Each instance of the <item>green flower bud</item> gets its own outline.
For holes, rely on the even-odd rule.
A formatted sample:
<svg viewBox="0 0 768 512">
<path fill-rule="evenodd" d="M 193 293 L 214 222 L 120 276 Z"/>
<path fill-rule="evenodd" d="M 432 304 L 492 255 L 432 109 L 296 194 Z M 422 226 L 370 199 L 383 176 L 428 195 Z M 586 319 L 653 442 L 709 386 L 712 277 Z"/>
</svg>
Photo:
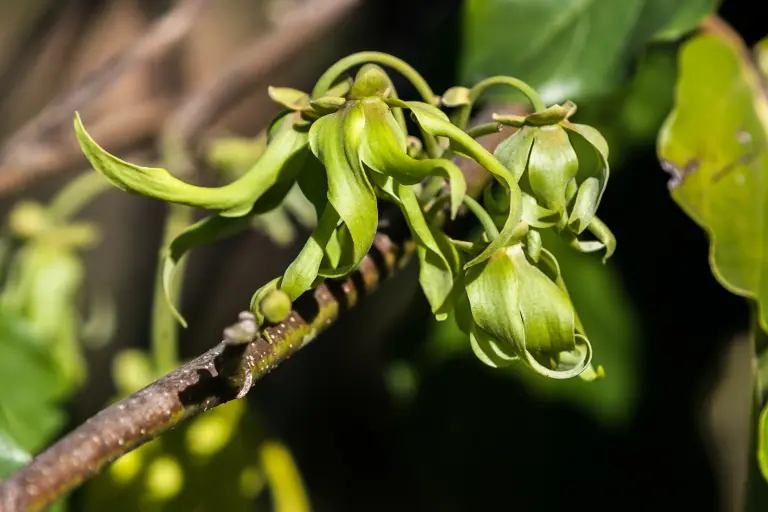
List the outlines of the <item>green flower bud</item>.
<svg viewBox="0 0 768 512">
<path fill-rule="evenodd" d="M 8 221 L 8 227 L 14 235 L 24 238 L 33 238 L 50 228 L 51 222 L 45 207 L 39 203 L 28 201 L 22 201 L 11 210 Z"/>
<path fill-rule="evenodd" d="M 292 309 L 292 303 L 288 294 L 280 289 L 271 290 L 260 302 L 259 305 L 261 311 L 267 321 L 274 324 L 281 322 L 288 317 Z"/>
<path fill-rule="evenodd" d="M 369 97 L 384 97 L 389 95 L 392 89 L 391 81 L 385 72 L 379 66 L 372 64 L 365 64 L 358 72 L 349 94 L 349 99 L 361 99 Z"/>
<path fill-rule="evenodd" d="M 466 296 L 455 302 L 459 326 L 469 333 L 472 347 L 479 359 L 492 367 L 504 367 L 519 359 L 538 373 L 553 378 L 563 379 L 576 376 L 590 366 L 591 347 L 587 339 L 577 331 L 575 313 L 567 293 L 558 285 L 559 273 L 555 259 L 538 245 L 534 234 L 526 238 L 527 249 L 521 244 L 511 245 L 496 252 L 487 261 L 468 270 L 464 282 Z M 532 250 L 542 255 L 540 265 L 531 262 L 525 254 Z"/>
</svg>

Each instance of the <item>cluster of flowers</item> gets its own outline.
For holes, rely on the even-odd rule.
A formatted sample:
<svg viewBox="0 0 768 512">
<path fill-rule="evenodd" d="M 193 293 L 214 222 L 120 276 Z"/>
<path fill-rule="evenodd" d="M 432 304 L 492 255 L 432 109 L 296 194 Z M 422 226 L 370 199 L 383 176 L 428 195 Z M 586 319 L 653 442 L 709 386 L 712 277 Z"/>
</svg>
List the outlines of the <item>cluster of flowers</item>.
<svg viewBox="0 0 768 512">
<path fill-rule="evenodd" d="M 573 103 L 545 108 L 535 91 L 512 77 L 493 77 L 470 88 L 454 87 L 437 97 L 413 68 L 392 56 L 367 51 L 338 61 L 319 80 L 311 94 L 288 88 L 270 88 L 270 96 L 286 109 L 270 125 L 266 150 L 249 171 L 226 186 L 211 188 L 192 185 L 175 178 L 167 170 L 131 165 L 105 152 L 86 133 L 78 117 L 74 124 L 82 149 L 95 168 L 124 190 L 166 201 L 209 209 L 216 214 L 187 229 L 166 250 L 166 278 L 170 280 L 175 262 L 192 247 L 240 229 L 246 219 L 276 207 L 296 183 L 315 209 L 318 223 L 300 253 L 283 274 L 256 292 L 250 306 L 260 323 L 280 322 L 289 314 L 292 301 L 324 279 L 344 277 L 355 271 L 373 243 L 378 223 L 377 201 L 386 200 L 399 206 L 410 228 L 420 262 L 420 283 L 438 321 L 453 313 L 480 361 L 499 368 L 520 360 L 540 374 L 559 379 L 581 374 L 591 363 L 591 349 L 571 302 L 554 256 L 542 245 L 541 230 L 552 229 L 580 251 L 605 250 L 608 258 L 616 246 L 612 234 L 595 215 L 608 179 L 607 144 L 596 129 L 568 121 L 575 111 Z M 535 112 L 527 116 L 496 116 L 488 129 L 466 129 L 472 106 L 487 87 L 506 84 L 517 88 L 531 99 Z M 467 195 L 465 179 L 453 160 L 456 155 L 476 161 L 495 178 L 478 201 Z M 450 239 L 441 228 L 447 215 L 454 217 L 463 205 L 476 216 L 482 229 L 465 240 Z M 382 65 L 398 70 L 411 81 L 425 101 L 401 101 Z M 498 130 L 502 124 L 519 128 L 490 154 L 475 138 Z M 409 135 L 405 114 L 409 112 L 420 136 Z M 354 79 L 344 77 L 347 71 L 362 64 Z M 578 237 L 588 229 L 595 238 L 586 242 Z"/>
</svg>

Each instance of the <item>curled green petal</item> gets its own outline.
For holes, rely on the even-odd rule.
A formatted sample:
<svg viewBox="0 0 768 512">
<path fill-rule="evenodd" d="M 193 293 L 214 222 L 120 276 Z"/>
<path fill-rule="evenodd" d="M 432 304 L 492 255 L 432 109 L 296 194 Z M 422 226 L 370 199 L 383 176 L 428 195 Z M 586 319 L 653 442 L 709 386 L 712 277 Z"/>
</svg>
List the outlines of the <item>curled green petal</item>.
<svg viewBox="0 0 768 512">
<path fill-rule="evenodd" d="M 297 257 L 288 267 L 280 283 L 280 289 L 284 291 L 291 300 L 295 300 L 303 293 L 310 288 L 317 277 L 327 246 L 333 235 L 340 218 L 338 213 L 329 203 L 323 212 L 315 229 Z"/>
<path fill-rule="evenodd" d="M 455 107 L 467 105 L 471 104 L 470 92 L 469 88 L 458 86 L 454 86 L 445 91 L 441 98 L 441 103 L 447 107 Z"/>
<path fill-rule="evenodd" d="M 512 261 L 518 278 L 520 298 L 520 307 L 525 325 L 526 337 L 526 348 L 531 351 L 550 353 L 574 349 L 575 322 L 573 308 L 568 298 L 553 281 L 534 265 L 529 262 L 519 245 L 507 249 L 507 253 Z"/>
<path fill-rule="evenodd" d="M 285 87 L 278 87 L 268 86 L 268 94 L 272 100 L 290 110 L 296 111 L 308 107 L 310 104 L 310 99 L 308 94 L 302 91 L 296 89 Z"/>
<path fill-rule="evenodd" d="M 346 103 L 346 99 L 342 97 L 329 96 L 326 96 L 310 101 L 310 105 L 314 110 L 323 115 L 335 112 Z"/>
<path fill-rule="evenodd" d="M 540 228 L 546 228 L 554 226 L 558 223 L 560 216 L 555 212 L 540 206 L 534 197 L 526 193 L 522 193 L 522 220 L 531 227 Z"/>
<path fill-rule="evenodd" d="M 328 200 L 348 229 L 351 245 L 349 260 L 346 265 L 324 277 L 341 277 L 355 270 L 374 242 L 378 221 L 378 214 L 376 196 L 360 161 L 359 153 L 365 121 L 362 107 L 357 104 L 348 106 L 335 113 L 323 117 L 313 124 L 310 131 L 310 145 L 314 154 L 325 167 L 328 181 Z"/>
<path fill-rule="evenodd" d="M 592 354 L 592 348 L 588 339 L 584 336 L 578 333 L 574 335 L 575 346 L 574 349 L 560 352 L 554 355 L 525 353 L 525 361 L 532 369 L 541 375 L 555 379 L 567 379 L 579 376 L 588 368 L 591 366 Z"/>
<path fill-rule="evenodd" d="M 346 97 L 350 91 L 352 87 L 354 81 L 352 77 L 347 76 L 339 79 L 326 91 L 324 96 Z"/>
<path fill-rule="evenodd" d="M 481 329 L 498 340 L 502 340 L 510 346 L 514 353 L 520 355 L 525 351 L 525 329 L 520 310 L 520 296 L 518 280 L 512 260 L 507 255 L 505 250 L 499 250 L 484 262 L 466 270 L 465 287 L 474 323 Z"/>
<path fill-rule="evenodd" d="M 576 153 L 572 146 L 566 131 L 561 126 L 545 126 L 534 130 L 534 140 L 530 155 L 528 166 L 528 181 L 534 196 L 546 208 L 559 213 L 565 212 L 566 206 L 565 194 L 568 183 L 577 175 L 579 164 Z"/>
<path fill-rule="evenodd" d="M 603 260 L 604 263 L 612 256 L 616 248 L 616 240 L 613 234 L 605 223 L 602 222 L 599 218 L 595 216 L 592 219 L 587 229 L 605 246 L 606 250 Z"/>
<path fill-rule="evenodd" d="M 420 266 L 419 280 L 422 288 L 431 306 L 432 311 L 439 321 L 447 318 L 448 300 L 452 290 L 454 281 L 454 276 L 458 273 L 459 257 L 455 247 L 449 243 L 445 234 L 438 229 L 434 229 L 428 225 L 420 205 L 412 188 L 398 183 L 397 190 L 400 205 L 416 243 Z"/>
<path fill-rule="evenodd" d="M 514 261 L 518 278 L 520 298 L 520 307 L 525 327 L 525 360 L 535 371 L 549 377 L 563 379 L 573 377 L 581 373 L 591 362 L 592 350 L 588 340 L 576 332 L 575 313 L 568 295 L 553 281 L 534 265 L 529 262 L 518 246 L 506 250 Z"/>
<path fill-rule="evenodd" d="M 529 127 L 524 127 L 517 131 L 512 135 L 504 140 L 499 144 L 494 152 L 495 158 L 507 168 L 512 174 L 514 180 L 519 181 L 527 166 L 534 140 L 536 130 Z"/>
<path fill-rule="evenodd" d="M 417 160 L 409 156 L 405 149 L 406 142 L 388 106 L 383 101 L 364 101 L 362 105 L 365 117 L 365 126 L 361 146 L 360 158 L 371 169 L 382 174 L 393 177 L 399 182 L 406 185 L 412 185 L 420 182 L 429 176 L 442 176 L 449 180 L 451 201 L 451 214 L 454 218 L 466 193 L 466 182 L 459 168 L 448 159 L 433 159 Z"/>
<path fill-rule="evenodd" d="M 590 166 L 585 165 L 584 158 L 580 158 L 580 164 L 578 180 L 582 183 L 591 178 L 597 180 L 599 185 L 597 193 L 597 197 L 594 201 L 593 213 L 596 211 L 606 188 L 610 172 L 608 159 L 609 155 L 608 145 L 601 133 L 596 129 L 590 126 L 576 123 L 564 122 L 562 125 L 572 136 L 586 141 L 593 151 L 594 158 L 588 158 L 594 163 Z M 583 229 L 589 222 L 582 221 L 579 227 Z"/>
<path fill-rule="evenodd" d="M 599 240 L 580 240 L 576 235 L 569 233 L 563 235 L 571 248 L 579 252 L 588 253 L 597 252 L 604 249 L 605 245 Z"/>
<path fill-rule="evenodd" d="M 579 187 L 571 213 L 568 222 L 569 227 L 574 233 L 579 234 L 587 228 L 591 221 L 596 211 L 600 192 L 600 184 L 597 178 L 591 177 L 585 180 Z"/>
<path fill-rule="evenodd" d="M 493 368 L 503 368 L 509 366 L 520 359 L 495 338 L 476 326 L 469 334 L 471 348 L 478 359 L 485 364 Z"/>
<path fill-rule="evenodd" d="M 526 253 L 529 258 L 536 263 L 538 262 L 541 254 L 542 248 L 542 241 L 541 236 L 539 232 L 535 230 L 529 230 L 526 236 L 525 241 L 525 245 Z"/>
<path fill-rule="evenodd" d="M 77 113 L 74 122 L 77 139 L 86 157 L 97 171 L 101 172 L 116 186 L 126 191 L 174 203 L 199 207 L 220 212 L 222 216 L 234 217 L 245 215 L 257 200 L 279 180 L 292 179 L 300 169 L 307 152 L 308 135 L 293 128 L 294 115 L 286 116 L 262 155 L 249 171 L 232 183 L 221 187 L 202 187 L 189 184 L 174 177 L 166 169 L 137 166 L 124 161 L 106 152 L 92 140 L 85 130 Z"/>
</svg>

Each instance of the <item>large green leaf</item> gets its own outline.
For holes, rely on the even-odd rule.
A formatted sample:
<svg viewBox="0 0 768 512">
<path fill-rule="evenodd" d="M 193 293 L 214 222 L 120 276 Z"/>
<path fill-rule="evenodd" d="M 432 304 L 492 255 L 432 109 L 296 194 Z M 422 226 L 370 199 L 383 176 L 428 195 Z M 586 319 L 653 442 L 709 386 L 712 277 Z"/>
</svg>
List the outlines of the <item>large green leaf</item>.
<svg viewBox="0 0 768 512">
<path fill-rule="evenodd" d="M 675 107 L 662 128 L 658 141 L 658 152 L 664 167 L 672 175 L 669 184 L 672 196 L 681 208 L 708 233 L 711 242 L 710 261 L 714 275 L 722 285 L 734 293 L 755 299 L 759 305 L 759 320 L 764 330 L 768 328 L 768 150 L 768 102 L 755 69 L 744 57 L 744 48 L 717 35 L 700 35 L 687 42 L 681 52 Z"/>
<path fill-rule="evenodd" d="M 631 61 L 650 39 L 673 39 L 695 27 L 702 18 L 716 9 L 719 0 L 467 0 L 465 4 L 462 79 L 469 84 L 491 75 L 514 75 L 539 88 L 545 102 L 553 103 L 566 99 L 582 98 L 608 92 L 621 81 Z"/>
</svg>

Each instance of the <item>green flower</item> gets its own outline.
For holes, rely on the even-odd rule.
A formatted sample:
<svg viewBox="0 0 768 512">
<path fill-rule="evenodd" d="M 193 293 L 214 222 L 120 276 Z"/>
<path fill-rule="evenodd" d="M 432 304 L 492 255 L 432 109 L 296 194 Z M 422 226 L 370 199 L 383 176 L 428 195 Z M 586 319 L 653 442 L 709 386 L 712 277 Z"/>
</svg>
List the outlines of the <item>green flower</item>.
<svg viewBox="0 0 768 512">
<path fill-rule="evenodd" d="M 571 238 L 573 247 L 586 252 L 606 247 L 612 253 L 613 237 L 607 229 L 590 229 L 599 240 L 600 244 L 579 242 L 576 237 L 589 228 L 594 218 L 609 177 L 608 148 L 606 141 L 597 130 L 587 125 L 571 123 L 568 119 L 576 112 L 576 107 L 571 101 L 562 106 L 556 105 L 527 116 L 494 116 L 494 120 L 502 124 L 520 127 L 518 131 L 498 146 L 494 155 L 507 166 L 519 168 L 518 162 L 521 153 L 527 155 L 527 163 L 522 173 L 518 176 L 523 190 L 523 220 L 530 225 L 539 228 L 554 226 Z M 506 206 L 495 197 L 485 203 L 490 210 L 502 210 Z"/>
<path fill-rule="evenodd" d="M 433 175 L 449 180 L 451 211 L 454 216 L 462 202 L 466 187 L 463 176 L 457 166 L 447 159 L 434 158 L 416 159 L 409 155 L 407 133 L 386 100 L 394 97 L 390 79 L 378 66 L 365 65 L 358 73 L 344 104 L 313 122 L 309 134 L 309 144 L 313 155 L 325 173 L 326 184 L 299 181 L 300 186 L 315 205 L 319 220 L 317 227 L 297 258 L 288 268 L 278 286 L 293 300 L 311 287 L 317 278 L 336 278 L 348 275 L 357 268 L 373 243 L 378 223 L 377 197 L 381 196 L 395 203 L 401 208 L 416 241 L 422 263 L 421 283 L 435 312 L 443 308 L 452 285 L 457 259 L 450 244 L 442 242 L 440 234 L 431 229 L 412 186 Z M 326 189 L 325 198 L 316 191 L 320 189 Z"/>
<path fill-rule="evenodd" d="M 519 243 L 500 249 L 485 262 L 468 270 L 463 278 L 464 293 L 457 296 L 456 313 L 459 326 L 469 334 L 473 351 L 482 362 L 493 367 L 503 367 L 520 360 L 538 373 L 553 378 L 563 379 L 580 375 L 590 364 L 592 351 L 588 340 L 577 328 L 576 314 L 560 277 L 556 259 L 547 251 L 538 246 L 534 252 L 541 254 L 540 264 L 530 261 L 523 244 Z"/>
</svg>

